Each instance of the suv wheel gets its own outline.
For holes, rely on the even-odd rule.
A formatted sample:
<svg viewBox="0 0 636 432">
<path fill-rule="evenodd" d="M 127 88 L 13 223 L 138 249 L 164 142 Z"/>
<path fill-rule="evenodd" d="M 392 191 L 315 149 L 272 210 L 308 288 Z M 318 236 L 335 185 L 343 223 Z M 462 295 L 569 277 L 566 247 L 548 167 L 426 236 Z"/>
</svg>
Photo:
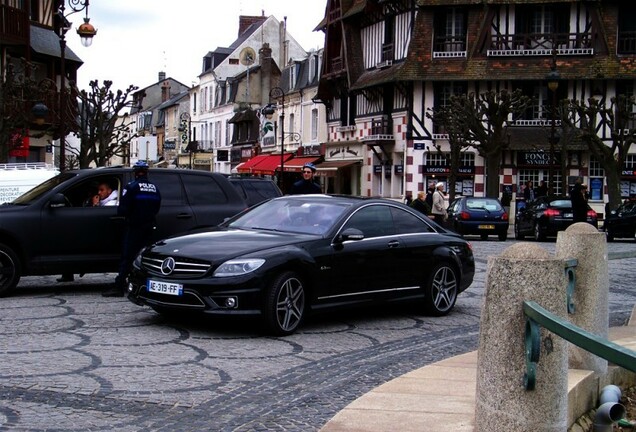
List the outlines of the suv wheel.
<svg viewBox="0 0 636 432">
<path fill-rule="evenodd" d="M 13 250 L 9 247 L 3 244 L 0 244 L 0 297 L 8 295 L 17 285 L 20 279 L 20 273 L 21 271 L 19 259 Z"/>
</svg>

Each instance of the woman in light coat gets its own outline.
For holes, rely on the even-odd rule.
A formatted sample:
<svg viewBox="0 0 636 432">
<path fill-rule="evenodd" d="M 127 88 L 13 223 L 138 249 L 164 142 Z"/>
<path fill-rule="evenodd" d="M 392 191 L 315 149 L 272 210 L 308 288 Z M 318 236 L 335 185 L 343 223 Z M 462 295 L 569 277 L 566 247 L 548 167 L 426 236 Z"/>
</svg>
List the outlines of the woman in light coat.
<svg viewBox="0 0 636 432">
<path fill-rule="evenodd" d="M 435 186 L 435 190 L 433 194 L 433 202 L 432 213 L 436 222 L 442 224 L 446 218 L 447 212 L 446 214 L 445 198 L 443 190 L 445 185 L 441 182 L 438 182 Z"/>
</svg>

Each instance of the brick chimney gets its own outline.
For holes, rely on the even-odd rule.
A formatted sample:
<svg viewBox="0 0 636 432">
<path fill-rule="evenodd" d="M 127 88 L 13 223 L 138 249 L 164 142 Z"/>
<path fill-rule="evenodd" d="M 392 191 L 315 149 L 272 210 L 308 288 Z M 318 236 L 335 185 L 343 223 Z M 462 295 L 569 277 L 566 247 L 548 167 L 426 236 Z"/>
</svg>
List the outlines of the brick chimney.
<svg viewBox="0 0 636 432">
<path fill-rule="evenodd" d="M 239 27 L 238 34 L 239 38 L 252 24 L 261 24 L 268 18 L 264 16 L 264 11 L 262 11 L 262 16 L 247 16 L 243 15 L 239 16 Z"/>
<path fill-rule="evenodd" d="M 272 73 L 273 65 L 275 64 L 272 58 L 272 50 L 269 43 L 263 43 L 262 47 L 259 50 L 259 64 L 261 67 L 261 105 L 264 106 L 269 102 L 269 93 L 271 89 Z"/>
<path fill-rule="evenodd" d="M 167 101 L 170 97 L 170 82 L 166 80 L 165 79 L 165 72 L 163 76 L 164 81 L 161 86 L 161 101 L 163 102 Z"/>
</svg>

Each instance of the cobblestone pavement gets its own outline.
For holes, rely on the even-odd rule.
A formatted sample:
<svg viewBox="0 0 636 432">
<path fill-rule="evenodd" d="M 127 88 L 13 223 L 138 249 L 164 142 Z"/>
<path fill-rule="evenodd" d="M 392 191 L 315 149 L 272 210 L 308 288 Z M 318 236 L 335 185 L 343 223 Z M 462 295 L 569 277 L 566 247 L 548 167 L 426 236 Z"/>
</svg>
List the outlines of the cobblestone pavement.
<svg viewBox="0 0 636 432">
<path fill-rule="evenodd" d="M 15 431 L 168 431 L 179 430 L 248 431 L 316 431 L 346 405 L 369 390 L 397 376 L 436 361 L 475 349 L 487 259 L 514 243 L 474 240 L 473 244 L 477 261 L 477 276 L 471 288 L 460 296 L 453 314 L 438 319 L 419 314 L 417 306 L 395 306 L 388 310 L 367 310 L 324 315 L 312 318 L 295 335 L 281 339 L 259 335 L 256 322 L 217 320 L 170 320 L 122 299 L 102 298 L 100 292 L 114 274 L 88 275 L 71 283 L 57 284 L 54 276 L 24 278 L 14 295 L 0 300 L 0 429 Z M 625 323 L 636 301 L 633 279 L 636 257 L 610 261 L 610 305 L 612 326 Z M 609 243 L 609 252 L 626 252 L 636 250 L 634 242 Z M 541 245 L 552 252 L 556 244 L 548 242 Z"/>
</svg>

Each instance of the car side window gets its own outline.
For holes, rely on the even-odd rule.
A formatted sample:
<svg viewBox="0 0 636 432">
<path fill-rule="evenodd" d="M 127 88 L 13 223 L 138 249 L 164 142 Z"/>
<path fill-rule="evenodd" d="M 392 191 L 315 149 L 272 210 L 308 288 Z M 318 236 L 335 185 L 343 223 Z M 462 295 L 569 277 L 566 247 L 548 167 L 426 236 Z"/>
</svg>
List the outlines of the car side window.
<svg viewBox="0 0 636 432">
<path fill-rule="evenodd" d="M 190 205 L 203 205 L 224 203 L 228 202 L 228 198 L 221 187 L 213 177 L 200 175 L 192 175 L 185 173 L 181 173 L 182 178 Z"/>
<path fill-rule="evenodd" d="M 117 191 L 117 196 L 120 197 L 122 186 L 122 181 L 120 176 L 110 175 L 102 175 L 100 176 L 93 176 L 82 181 L 63 192 L 66 198 L 67 206 L 74 207 L 92 207 L 93 198 L 98 194 L 98 189 L 101 184 L 107 184 L 113 191 Z"/>
<path fill-rule="evenodd" d="M 391 212 L 396 234 L 405 234 L 429 232 L 434 232 L 433 228 L 414 215 L 400 208 L 391 208 Z"/>
<path fill-rule="evenodd" d="M 185 204 L 185 199 L 183 189 L 178 172 L 157 172 L 153 171 L 149 176 L 149 180 L 156 185 L 161 195 L 161 206 L 181 206 Z"/>
<path fill-rule="evenodd" d="M 352 228 L 358 229 L 364 234 L 365 238 L 379 237 L 394 234 L 393 221 L 390 208 L 384 205 L 371 205 L 363 208 L 354 213 L 345 224 L 343 229 Z"/>
</svg>

